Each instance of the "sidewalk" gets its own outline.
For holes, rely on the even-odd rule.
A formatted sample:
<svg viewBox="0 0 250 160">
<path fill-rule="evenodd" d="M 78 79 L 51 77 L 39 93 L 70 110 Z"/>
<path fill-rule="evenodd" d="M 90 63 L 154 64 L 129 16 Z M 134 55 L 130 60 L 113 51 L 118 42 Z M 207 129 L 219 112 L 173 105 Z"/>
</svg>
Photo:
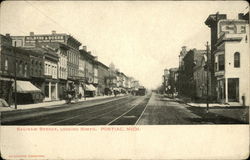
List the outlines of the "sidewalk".
<svg viewBox="0 0 250 160">
<path fill-rule="evenodd" d="M 249 106 L 242 106 L 238 103 L 223 104 L 219 103 L 209 103 L 209 109 L 208 107 L 209 117 L 212 118 L 217 118 L 219 124 L 220 120 L 218 117 L 224 118 L 228 118 L 228 120 L 232 120 L 234 119 L 240 123 L 249 123 Z M 194 113 L 200 116 L 207 117 L 208 117 L 207 112 L 207 104 L 205 103 L 200 103 L 188 102 L 180 98 L 175 98 L 178 102 L 188 104 L 186 105 L 191 106 L 187 109 L 189 109 Z"/>
<path fill-rule="evenodd" d="M 45 108 L 52 108 L 59 107 L 63 104 L 66 104 L 66 101 L 64 100 L 57 100 L 59 101 L 54 101 L 38 103 L 34 104 L 17 105 L 17 109 L 13 108 L 16 106 L 12 105 L 9 107 L 0 107 L 0 112 L 15 110 L 22 110 L 38 108 L 42 107 Z M 103 96 L 91 97 L 87 97 L 86 100 L 83 98 L 79 99 L 76 101 L 77 100 L 72 100 L 71 103 L 74 104 L 72 103 L 77 103 L 85 101 L 89 101 L 94 100 L 107 98 L 116 97 L 113 95 L 109 96 Z M 124 96 L 124 94 L 119 94 L 121 95 L 117 95 L 117 97 L 122 96 Z"/>
</svg>

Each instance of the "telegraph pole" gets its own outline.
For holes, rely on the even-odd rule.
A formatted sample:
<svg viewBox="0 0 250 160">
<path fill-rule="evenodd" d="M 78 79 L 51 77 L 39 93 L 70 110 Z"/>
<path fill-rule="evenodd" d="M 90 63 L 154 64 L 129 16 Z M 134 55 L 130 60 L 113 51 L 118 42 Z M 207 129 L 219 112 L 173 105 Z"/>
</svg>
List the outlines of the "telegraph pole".
<svg viewBox="0 0 250 160">
<path fill-rule="evenodd" d="M 15 65 L 14 70 L 14 81 L 15 89 L 14 90 L 15 94 L 14 92 L 15 102 L 15 109 L 17 109 L 17 85 L 16 78 L 17 70 L 16 72 L 17 66 L 16 58 L 17 60 L 16 55 L 16 51 L 15 50 L 16 46 L 16 42 L 14 42 L 14 50 L 13 48 L 14 54 L 14 61 Z"/>
<path fill-rule="evenodd" d="M 209 56 L 209 46 L 207 41 L 206 47 L 206 51 L 207 61 L 207 65 L 206 63 L 207 67 L 207 90 L 206 105 L 206 110 L 208 114 L 209 108 L 209 68 L 210 70 L 209 64 L 210 66 L 208 58 Z"/>
</svg>

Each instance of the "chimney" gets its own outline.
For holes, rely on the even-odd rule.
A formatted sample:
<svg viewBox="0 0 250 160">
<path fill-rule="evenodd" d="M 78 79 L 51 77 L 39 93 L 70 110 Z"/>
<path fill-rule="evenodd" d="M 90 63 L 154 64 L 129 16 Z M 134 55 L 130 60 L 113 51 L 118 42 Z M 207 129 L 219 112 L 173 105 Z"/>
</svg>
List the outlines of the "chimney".
<svg viewBox="0 0 250 160">
<path fill-rule="evenodd" d="M 10 34 L 8 33 L 6 33 L 6 37 L 10 37 Z"/>
<path fill-rule="evenodd" d="M 34 32 L 30 32 L 30 36 L 34 36 Z"/>
<path fill-rule="evenodd" d="M 91 56 L 91 51 L 86 52 L 89 53 Z"/>
<path fill-rule="evenodd" d="M 52 30 L 52 34 L 56 34 L 56 31 L 54 30 Z"/>
<path fill-rule="evenodd" d="M 82 46 L 83 50 L 87 51 L 87 46 Z"/>
</svg>

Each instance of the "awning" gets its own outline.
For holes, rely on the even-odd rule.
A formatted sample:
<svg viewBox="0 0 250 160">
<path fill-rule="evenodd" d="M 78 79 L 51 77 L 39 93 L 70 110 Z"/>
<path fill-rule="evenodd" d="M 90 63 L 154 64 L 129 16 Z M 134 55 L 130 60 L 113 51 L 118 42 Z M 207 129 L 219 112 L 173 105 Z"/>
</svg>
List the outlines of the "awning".
<svg viewBox="0 0 250 160">
<path fill-rule="evenodd" d="M 42 91 L 31 83 L 32 82 L 26 81 L 21 81 L 18 80 L 16 81 L 17 85 L 17 92 L 20 93 L 27 93 L 36 92 L 40 92 Z M 13 83 L 13 88 L 15 88 L 15 83 Z"/>
<path fill-rule="evenodd" d="M 118 88 L 113 88 L 113 91 L 120 91 L 120 89 Z"/>
<path fill-rule="evenodd" d="M 91 84 L 89 85 L 85 85 L 85 90 L 90 91 L 95 91 L 97 89 Z"/>
</svg>

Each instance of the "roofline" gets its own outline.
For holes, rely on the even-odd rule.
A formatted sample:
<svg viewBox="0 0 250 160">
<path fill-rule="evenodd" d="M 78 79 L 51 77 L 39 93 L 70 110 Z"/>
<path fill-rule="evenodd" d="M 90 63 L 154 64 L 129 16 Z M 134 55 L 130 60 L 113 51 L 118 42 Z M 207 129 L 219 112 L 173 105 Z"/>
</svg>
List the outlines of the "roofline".
<svg viewBox="0 0 250 160">
<path fill-rule="evenodd" d="M 109 67 L 102 63 L 103 62 L 97 61 L 98 65 L 99 65 L 99 64 L 108 69 L 109 69 Z"/>
</svg>

